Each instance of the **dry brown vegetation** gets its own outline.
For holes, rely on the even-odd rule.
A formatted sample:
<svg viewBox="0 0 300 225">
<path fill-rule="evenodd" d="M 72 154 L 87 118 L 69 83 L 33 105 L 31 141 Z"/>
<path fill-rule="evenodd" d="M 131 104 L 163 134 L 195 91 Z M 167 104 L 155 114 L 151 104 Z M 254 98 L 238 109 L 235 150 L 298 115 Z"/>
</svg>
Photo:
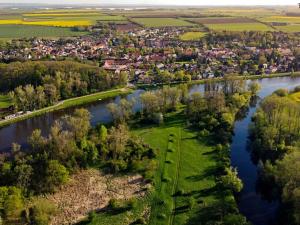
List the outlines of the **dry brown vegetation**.
<svg viewBox="0 0 300 225">
<path fill-rule="evenodd" d="M 118 177 L 111 175 L 105 175 L 97 170 L 83 170 L 72 176 L 71 180 L 56 193 L 51 195 L 46 196 L 46 198 L 55 204 L 59 211 L 51 221 L 51 225 L 73 224 L 83 219 L 91 211 L 98 211 L 105 208 L 107 206 L 110 199 L 122 199 L 126 200 L 135 197 L 141 197 L 145 195 L 145 189 L 146 185 L 143 179 L 140 175 Z"/>
</svg>

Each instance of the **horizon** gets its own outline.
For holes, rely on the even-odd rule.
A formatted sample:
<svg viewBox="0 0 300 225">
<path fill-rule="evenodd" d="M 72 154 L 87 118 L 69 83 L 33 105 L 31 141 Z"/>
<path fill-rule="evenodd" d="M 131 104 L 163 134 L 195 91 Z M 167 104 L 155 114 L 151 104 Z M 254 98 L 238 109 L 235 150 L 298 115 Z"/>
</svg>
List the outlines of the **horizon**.
<svg viewBox="0 0 300 225">
<path fill-rule="evenodd" d="M 299 3 L 294 0 L 290 0 L 282 1 L 284 0 L 276 1 L 272 0 L 262 1 L 257 0 L 249 1 L 239 0 L 241 1 L 235 0 L 211 0 L 209 4 L 200 2 L 196 0 L 182 1 L 184 0 L 165 0 L 163 4 L 158 0 L 154 0 L 150 1 L 146 0 L 106 0 L 102 1 L 94 0 L 54 0 L 50 2 L 52 3 L 47 2 L 43 2 L 38 0 L 9 0 L 11 1 L 4 0 L 0 0 L 0 4 L 13 5 L 17 4 L 26 5 L 35 5 L 33 4 L 42 5 L 74 5 L 78 6 L 91 5 L 99 6 L 103 5 L 105 6 L 109 5 L 114 6 L 127 6 L 125 5 L 133 6 L 131 5 L 138 6 L 197 6 L 216 6 L 214 7 L 223 6 L 221 7 L 245 6 L 298 6 Z"/>
</svg>

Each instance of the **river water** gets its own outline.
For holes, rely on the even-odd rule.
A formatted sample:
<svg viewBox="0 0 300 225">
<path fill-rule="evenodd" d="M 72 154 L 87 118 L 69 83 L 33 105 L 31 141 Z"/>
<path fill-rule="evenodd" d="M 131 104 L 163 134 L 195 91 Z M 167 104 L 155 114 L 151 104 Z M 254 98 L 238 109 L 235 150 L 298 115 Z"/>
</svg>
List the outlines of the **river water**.
<svg viewBox="0 0 300 225">
<path fill-rule="evenodd" d="M 248 149 L 248 129 L 252 117 L 256 110 L 257 104 L 255 106 L 251 107 L 245 118 L 236 122 L 234 131 L 235 133 L 231 147 L 231 158 L 232 166 L 237 168 L 240 177 L 244 183 L 244 187 L 239 197 L 238 204 L 240 211 L 255 225 L 268 225 L 270 221 L 274 220 L 279 203 L 277 201 L 269 202 L 256 190 L 257 174 L 257 166 L 252 162 L 250 153 Z M 50 112 L 43 115 L 39 116 L 15 123 L 0 129 L 0 152 L 5 152 L 9 150 L 13 142 L 18 143 L 25 147 L 26 147 L 27 139 L 34 129 L 41 129 L 43 135 L 47 135 L 51 126 L 55 120 L 63 116 L 63 115 L 72 113 L 76 107 L 58 111 Z M 280 88 L 286 88 L 290 89 L 300 84 L 300 78 L 280 77 L 282 78 L 265 78 L 258 81 L 263 85 L 258 97 L 263 98 Z M 120 97 L 101 101 L 81 106 L 89 110 L 92 116 L 91 121 L 92 125 L 109 122 L 111 118 L 106 108 L 106 105 L 111 102 L 119 103 Z M 190 93 L 197 91 L 203 91 L 203 84 L 191 86 Z M 140 90 L 136 90 L 135 92 L 127 96 L 128 99 L 137 98 L 144 91 Z M 140 109 L 140 105 L 137 100 L 134 107 L 135 112 Z"/>
</svg>

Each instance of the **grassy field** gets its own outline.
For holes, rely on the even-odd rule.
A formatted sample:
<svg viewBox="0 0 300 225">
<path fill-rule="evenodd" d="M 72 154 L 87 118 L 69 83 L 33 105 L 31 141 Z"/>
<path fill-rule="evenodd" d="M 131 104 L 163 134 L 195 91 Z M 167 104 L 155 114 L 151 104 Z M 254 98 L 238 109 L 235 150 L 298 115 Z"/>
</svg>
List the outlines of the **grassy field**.
<svg viewBox="0 0 300 225">
<path fill-rule="evenodd" d="M 87 20 L 75 20 L 71 19 L 73 20 L 40 20 L 36 21 L 18 20 L 0 20 L 0 25 L 33 25 L 46 26 L 63 27 L 67 27 L 84 26 L 88 26 L 93 24 L 91 21 Z"/>
<path fill-rule="evenodd" d="M 186 41 L 194 40 L 198 40 L 205 36 L 206 33 L 202 32 L 187 32 L 183 34 L 180 37 L 181 40 Z"/>
<path fill-rule="evenodd" d="M 264 24 L 260 23 L 226 23 L 224 24 L 205 24 L 209 29 L 214 30 L 220 31 L 224 30 L 229 31 L 267 31 L 271 31 L 274 29 Z"/>
<path fill-rule="evenodd" d="M 233 200 L 233 196 L 216 191 L 215 171 L 217 167 L 213 145 L 207 140 L 197 138 L 197 132 L 187 129 L 185 125 L 185 121 L 183 111 L 167 115 L 164 126 L 156 127 L 139 128 L 134 131 L 137 135 L 142 136 L 146 143 L 149 143 L 151 147 L 159 150 L 159 167 L 155 179 L 155 192 L 149 224 L 156 225 L 168 225 L 197 224 L 200 220 L 205 224 L 215 212 L 210 211 L 216 203 L 220 201 L 221 196 Z M 189 203 L 194 198 L 195 205 L 191 210 L 189 207 Z"/>
<path fill-rule="evenodd" d="M 275 26 L 276 29 L 284 32 L 289 33 L 300 32 L 300 24 L 288 24 L 290 25 L 279 26 Z"/>
<path fill-rule="evenodd" d="M 148 27 L 184 27 L 195 26 L 195 24 L 183 20 L 172 18 L 133 18 L 132 20 L 137 23 L 143 26 Z"/>
<path fill-rule="evenodd" d="M 65 37 L 78 36 L 86 34 L 88 32 L 82 32 L 72 31 L 71 28 L 60 27 L 42 26 L 19 25 L 18 25 L 0 25 L 0 38 L 5 39 L 18 38 L 22 38 L 39 37 L 46 38 Z"/>
<path fill-rule="evenodd" d="M 289 23 L 296 23 L 300 24 L 300 17 L 296 17 L 284 16 L 272 16 L 268 17 L 264 17 L 259 19 L 260 21 L 265 22 L 272 22 Z"/>
<path fill-rule="evenodd" d="M 7 108 L 12 105 L 12 103 L 10 99 L 7 95 L 0 95 L 0 109 Z"/>
</svg>

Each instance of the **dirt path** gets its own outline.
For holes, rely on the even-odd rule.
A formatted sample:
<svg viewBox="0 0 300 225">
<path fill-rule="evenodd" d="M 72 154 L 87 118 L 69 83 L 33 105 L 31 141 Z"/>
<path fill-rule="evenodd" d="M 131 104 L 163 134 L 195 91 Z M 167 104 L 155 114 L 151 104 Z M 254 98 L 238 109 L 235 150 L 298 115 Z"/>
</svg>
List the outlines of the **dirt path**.
<svg viewBox="0 0 300 225">
<path fill-rule="evenodd" d="M 177 147 L 178 154 L 177 155 L 176 167 L 176 171 L 174 183 L 172 189 L 172 212 L 170 217 L 169 218 L 169 225 L 173 225 L 174 217 L 175 217 L 176 201 L 176 192 L 178 188 L 178 182 L 180 169 L 181 161 L 181 128 L 178 129 Z"/>
</svg>

